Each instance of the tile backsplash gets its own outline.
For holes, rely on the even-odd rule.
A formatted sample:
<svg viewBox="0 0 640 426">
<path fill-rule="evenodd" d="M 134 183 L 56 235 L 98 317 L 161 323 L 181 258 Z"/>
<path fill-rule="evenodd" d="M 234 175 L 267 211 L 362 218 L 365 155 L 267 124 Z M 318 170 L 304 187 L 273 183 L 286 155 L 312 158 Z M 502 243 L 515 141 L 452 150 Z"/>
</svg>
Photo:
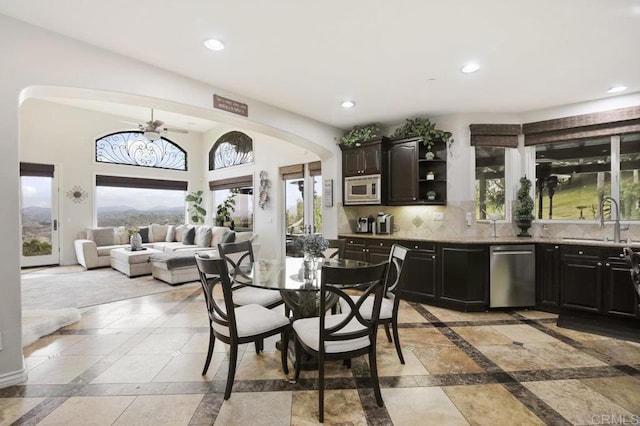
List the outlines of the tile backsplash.
<svg viewBox="0 0 640 426">
<path fill-rule="evenodd" d="M 488 220 L 476 221 L 475 216 L 475 202 L 450 202 L 445 206 L 351 206 L 347 207 L 339 206 L 338 233 L 354 233 L 355 223 L 358 217 L 369 216 L 376 217 L 379 211 L 394 215 L 394 235 L 404 238 L 472 238 L 490 238 L 494 236 L 494 224 Z M 603 229 L 598 222 L 590 221 L 576 221 L 556 223 L 548 222 L 534 222 L 529 232 L 533 237 L 542 238 L 583 238 L 604 240 L 606 236 L 613 241 L 613 222 L 607 221 Z M 495 224 L 495 232 L 497 237 L 515 237 L 520 231 L 515 223 L 499 221 Z M 627 227 L 624 223 L 620 236 L 624 241 L 629 238 L 634 241 L 640 241 L 640 225 L 631 225 Z M 471 214 L 471 225 L 467 224 L 467 213 Z"/>
</svg>

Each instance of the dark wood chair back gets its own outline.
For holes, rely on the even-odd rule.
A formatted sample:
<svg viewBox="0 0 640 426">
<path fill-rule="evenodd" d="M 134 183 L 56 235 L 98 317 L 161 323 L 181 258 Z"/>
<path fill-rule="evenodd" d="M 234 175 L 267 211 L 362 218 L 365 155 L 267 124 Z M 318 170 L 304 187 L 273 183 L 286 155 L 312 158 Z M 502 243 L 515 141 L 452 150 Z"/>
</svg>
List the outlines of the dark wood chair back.
<svg viewBox="0 0 640 426">
<path fill-rule="evenodd" d="M 385 279 L 385 295 L 392 293 L 396 296 L 400 294 L 404 280 L 402 275 L 403 267 L 409 249 L 403 246 L 396 244 L 394 244 L 391 249 L 389 259 L 389 265 Z"/>
<path fill-rule="evenodd" d="M 218 251 L 220 258 L 225 259 L 228 265 L 228 269 L 231 273 L 233 275 L 238 267 L 245 268 L 250 271 L 253 261 L 254 263 L 254 255 L 251 241 L 243 241 L 245 242 L 233 243 L 224 243 L 218 244 Z"/>
<path fill-rule="evenodd" d="M 228 328 L 231 336 L 237 336 L 237 331 L 232 294 L 232 285 L 226 260 L 219 258 L 203 258 L 196 254 L 195 258 L 210 320 L 215 323 Z M 215 287 L 219 285 L 221 286 L 223 298 L 223 307 L 214 297 Z"/>
<path fill-rule="evenodd" d="M 636 300 L 640 305 L 640 253 L 635 252 L 629 247 L 625 247 L 623 250 L 625 257 L 626 262 L 630 269 L 631 281 L 634 288 L 636 292 Z"/>
<path fill-rule="evenodd" d="M 346 245 L 346 239 L 327 239 L 329 244 L 327 249 L 337 249 L 327 257 L 332 258 L 344 259 L 345 255 Z M 322 257 L 324 257 L 324 253 L 321 253 Z"/>
</svg>

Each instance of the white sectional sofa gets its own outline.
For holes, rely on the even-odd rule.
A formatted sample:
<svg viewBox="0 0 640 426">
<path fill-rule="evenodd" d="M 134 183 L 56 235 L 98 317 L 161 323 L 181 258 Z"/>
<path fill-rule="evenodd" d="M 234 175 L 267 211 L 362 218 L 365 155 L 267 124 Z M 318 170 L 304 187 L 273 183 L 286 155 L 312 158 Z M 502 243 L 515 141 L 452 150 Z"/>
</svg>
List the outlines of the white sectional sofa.
<svg viewBox="0 0 640 426">
<path fill-rule="evenodd" d="M 243 241 L 253 239 L 253 232 L 235 232 L 226 227 L 198 225 L 168 225 L 152 224 L 147 227 L 141 227 L 140 232 L 143 238 L 143 246 L 150 247 L 165 253 L 194 253 L 200 250 L 217 250 L 217 244 L 223 242 Z M 125 227 L 104 227 L 102 228 L 87 228 L 86 238 L 78 239 L 73 242 L 78 263 L 88 269 L 111 266 L 111 249 L 129 247 L 129 237 Z"/>
</svg>

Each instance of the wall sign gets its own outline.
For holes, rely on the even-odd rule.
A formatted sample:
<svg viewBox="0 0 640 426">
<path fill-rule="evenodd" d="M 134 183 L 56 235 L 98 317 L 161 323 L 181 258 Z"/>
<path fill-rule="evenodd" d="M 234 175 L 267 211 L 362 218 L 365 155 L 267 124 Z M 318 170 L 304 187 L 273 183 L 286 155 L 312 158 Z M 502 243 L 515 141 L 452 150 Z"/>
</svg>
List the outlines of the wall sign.
<svg viewBox="0 0 640 426">
<path fill-rule="evenodd" d="M 333 205 L 333 179 L 324 179 L 323 186 L 323 202 L 325 207 L 332 207 Z"/>
<path fill-rule="evenodd" d="M 248 105 L 237 101 L 214 94 L 213 97 L 213 104 L 214 108 L 219 109 L 236 114 L 246 117 L 248 117 Z"/>
</svg>

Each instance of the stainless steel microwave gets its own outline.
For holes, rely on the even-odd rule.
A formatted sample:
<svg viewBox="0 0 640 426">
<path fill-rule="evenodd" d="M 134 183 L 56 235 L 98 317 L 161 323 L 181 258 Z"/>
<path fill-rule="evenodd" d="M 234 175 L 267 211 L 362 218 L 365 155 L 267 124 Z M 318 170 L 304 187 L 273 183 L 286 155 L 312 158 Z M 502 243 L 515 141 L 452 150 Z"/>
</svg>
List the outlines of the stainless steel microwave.
<svg viewBox="0 0 640 426">
<path fill-rule="evenodd" d="M 377 204 L 381 204 L 381 174 L 375 175 L 360 176 L 346 177 L 344 180 L 344 205 Z"/>
</svg>

